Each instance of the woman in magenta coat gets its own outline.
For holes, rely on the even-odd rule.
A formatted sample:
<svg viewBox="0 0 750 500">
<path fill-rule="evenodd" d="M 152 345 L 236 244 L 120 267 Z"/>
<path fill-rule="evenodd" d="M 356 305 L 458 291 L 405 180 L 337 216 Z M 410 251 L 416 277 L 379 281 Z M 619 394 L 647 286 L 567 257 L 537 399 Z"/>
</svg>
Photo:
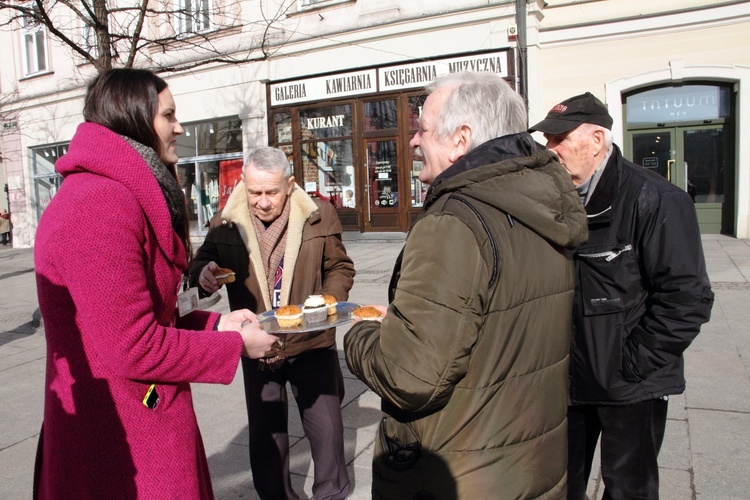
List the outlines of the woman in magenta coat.
<svg viewBox="0 0 750 500">
<path fill-rule="evenodd" d="M 269 351 L 276 337 L 264 334 L 251 311 L 236 311 L 227 315 L 197 311 L 179 317 L 175 308 L 190 250 L 184 196 L 176 180 L 174 166 L 177 161 L 175 139 L 183 131 L 175 116 L 175 102 L 164 80 L 145 70 L 115 69 L 98 76 L 88 88 L 84 110 L 85 123 L 80 125 L 66 153 L 55 165 L 65 181 L 41 218 L 36 237 L 35 260 L 39 302 L 47 338 L 47 358 L 44 417 L 35 466 L 34 498 L 213 498 L 210 475 L 192 403 L 190 382 L 230 384 L 241 356 L 259 357 Z"/>
</svg>

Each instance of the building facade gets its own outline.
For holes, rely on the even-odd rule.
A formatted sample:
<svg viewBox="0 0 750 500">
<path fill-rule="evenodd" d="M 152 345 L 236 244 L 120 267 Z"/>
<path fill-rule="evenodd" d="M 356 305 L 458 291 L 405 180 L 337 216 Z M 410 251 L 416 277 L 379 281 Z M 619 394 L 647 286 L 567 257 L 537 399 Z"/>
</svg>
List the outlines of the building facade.
<svg viewBox="0 0 750 500">
<path fill-rule="evenodd" d="M 334 203 L 346 231 L 405 231 L 420 208 L 427 188 L 417 179 L 421 164 L 413 159 L 408 144 L 416 129 L 423 98 L 421 87 L 441 74 L 463 70 L 492 71 L 502 76 L 527 99 L 531 123 L 541 119 L 556 102 L 589 90 L 605 102 L 615 120 L 614 138 L 627 157 L 664 175 L 693 195 L 704 232 L 720 232 L 742 238 L 750 237 L 750 58 L 743 35 L 750 26 L 750 2 L 691 0 L 651 2 L 647 0 L 450 1 L 356 0 L 247 0 L 231 4 L 233 16 L 225 14 L 216 0 L 198 23 L 171 23 L 173 30 L 189 30 L 164 53 L 152 51 L 148 62 L 177 63 L 202 57 L 189 42 L 196 27 L 229 54 L 244 42 L 245 63 L 214 62 L 182 71 L 162 73 L 176 99 L 178 116 L 186 131 L 178 140 L 178 176 L 186 194 L 194 237 L 204 236 L 208 219 L 221 207 L 238 180 L 243 160 L 254 148 L 269 144 L 287 151 L 298 184 L 308 192 Z M 32 246 L 38 218 L 61 183 L 53 167 L 80 123 L 86 82 L 96 73 L 91 66 L 78 61 L 48 33 L 28 26 L 0 33 L 4 48 L 0 58 L 2 159 L 15 226 L 15 245 Z M 263 25 L 264 39 L 254 40 L 258 19 L 269 19 L 268 12 L 278 13 Z"/>
</svg>

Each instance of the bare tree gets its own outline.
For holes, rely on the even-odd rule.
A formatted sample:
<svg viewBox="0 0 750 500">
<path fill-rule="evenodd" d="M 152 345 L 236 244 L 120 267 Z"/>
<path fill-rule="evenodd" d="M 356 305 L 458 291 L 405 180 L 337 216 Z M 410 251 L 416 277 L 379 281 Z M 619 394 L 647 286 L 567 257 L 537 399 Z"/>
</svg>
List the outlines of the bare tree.
<svg viewBox="0 0 750 500">
<path fill-rule="evenodd" d="M 100 72 L 115 67 L 131 67 L 137 64 L 148 66 L 158 72 L 186 70 L 212 63 L 238 64 L 268 59 L 272 53 L 272 48 L 283 42 L 284 31 L 274 25 L 285 18 L 295 0 L 260 1 L 260 20 L 243 20 L 242 4 L 251 5 L 249 1 L 225 0 L 89 0 L 0 0 L 0 28 L 13 29 L 19 26 L 43 26 L 50 34 L 84 61 L 90 63 Z M 269 14 L 263 11 L 263 3 L 275 3 L 276 11 Z"/>
</svg>

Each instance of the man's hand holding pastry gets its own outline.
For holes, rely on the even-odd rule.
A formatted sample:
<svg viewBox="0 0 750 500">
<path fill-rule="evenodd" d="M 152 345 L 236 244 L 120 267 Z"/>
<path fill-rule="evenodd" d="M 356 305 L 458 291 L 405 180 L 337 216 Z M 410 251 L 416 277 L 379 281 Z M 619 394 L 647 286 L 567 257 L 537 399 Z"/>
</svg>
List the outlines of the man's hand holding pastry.
<svg viewBox="0 0 750 500">
<path fill-rule="evenodd" d="M 201 271 L 198 282 L 199 286 L 208 293 L 212 294 L 219 290 L 222 285 L 236 281 L 235 280 L 235 273 L 229 269 L 219 267 L 217 263 L 211 260 Z"/>
</svg>

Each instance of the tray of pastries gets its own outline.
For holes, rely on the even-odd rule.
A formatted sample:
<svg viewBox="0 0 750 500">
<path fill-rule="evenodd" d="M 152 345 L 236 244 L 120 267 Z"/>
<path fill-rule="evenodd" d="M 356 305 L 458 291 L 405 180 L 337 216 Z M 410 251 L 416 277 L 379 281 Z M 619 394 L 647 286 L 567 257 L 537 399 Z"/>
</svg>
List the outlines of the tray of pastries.
<svg viewBox="0 0 750 500">
<path fill-rule="evenodd" d="M 261 328 L 269 333 L 278 334 L 285 334 L 306 333 L 328 329 L 345 324 L 353 320 L 353 312 L 361 306 L 351 302 L 337 302 L 332 295 L 311 295 L 304 304 L 283 306 L 257 315 Z"/>
</svg>

